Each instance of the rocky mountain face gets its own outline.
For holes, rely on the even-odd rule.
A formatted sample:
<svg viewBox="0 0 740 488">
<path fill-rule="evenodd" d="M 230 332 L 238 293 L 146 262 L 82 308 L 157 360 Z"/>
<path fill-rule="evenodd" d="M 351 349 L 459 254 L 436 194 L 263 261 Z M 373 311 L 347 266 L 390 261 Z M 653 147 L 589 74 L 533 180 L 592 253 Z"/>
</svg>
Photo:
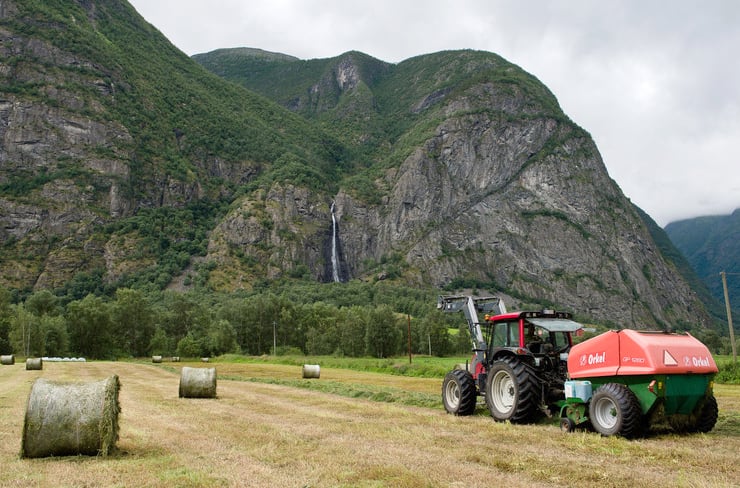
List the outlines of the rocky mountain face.
<svg viewBox="0 0 740 488">
<path fill-rule="evenodd" d="M 661 254 L 637 212 L 610 177 L 590 135 L 563 114 L 554 96 L 537 79 L 492 53 L 456 51 L 421 56 L 393 65 L 354 51 L 332 59 L 308 61 L 252 49 L 224 50 L 187 59 L 121 0 L 47 2 L 43 8 L 5 0 L 0 9 L 0 127 L 0 283 L 15 288 L 58 288 L 86 273 L 114 287 L 154 269 L 157 283 L 184 288 L 198 279 L 212 289 L 228 291 L 279 278 L 333 281 L 335 268 L 340 279 L 393 280 L 420 286 L 473 288 L 502 291 L 521 300 L 570 310 L 585 318 L 629 327 L 702 324 L 708 317 L 692 290 Z"/>
<path fill-rule="evenodd" d="M 521 296 L 552 303 L 600 320 L 629 326 L 682 321 L 694 323 L 706 320 L 701 304 L 671 264 L 666 263 L 637 212 L 610 177 L 590 136 L 561 113 L 553 96 L 533 78 L 495 55 L 469 52 L 439 53 L 405 61 L 396 66 L 380 65 L 375 77 L 362 78 L 370 63 L 363 54 L 349 53 L 331 60 L 313 60 L 324 69 L 304 65 L 305 71 L 322 74 L 297 83 L 297 61 L 271 60 L 270 68 L 255 69 L 248 53 L 238 62 L 238 53 L 226 50 L 195 56 L 196 61 L 226 77 L 268 96 L 311 119 L 320 120 L 345 133 L 346 105 L 359 98 L 370 99 L 365 105 L 365 138 L 352 128 L 351 141 L 379 139 L 372 129 L 379 120 L 390 126 L 405 119 L 404 133 L 376 142 L 377 151 L 364 152 L 363 157 L 380 162 L 368 173 L 376 198 L 369 198 L 350 184 L 334 194 L 343 262 L 350 277 L 371 279 L 378 264 L 399 258 L 405 279 L 441 287 L 452 283 L 483 284 Z M 276 81 L 267 88 L 252 72 L 279 80 L 289 71 L 295 77 L 282 85 Z M 315 222 L 327 229 L 328 217 L 322 214 Z M 395 164 L 385 164 L 387 152 L 398 158 Z M 333 104 L 310 104 L 311 100 L 335 100 Z M 415 142 L 401 152 L 407 138 Z"/>
</svg>

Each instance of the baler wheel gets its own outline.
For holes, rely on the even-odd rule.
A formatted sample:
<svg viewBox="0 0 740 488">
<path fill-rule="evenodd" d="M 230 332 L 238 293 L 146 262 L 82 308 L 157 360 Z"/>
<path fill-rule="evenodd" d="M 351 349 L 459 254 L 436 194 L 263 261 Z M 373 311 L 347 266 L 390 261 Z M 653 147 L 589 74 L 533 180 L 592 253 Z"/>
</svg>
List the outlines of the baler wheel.
<svg viewBox="0 0 740 488">
<path fill-rule="evenodd" d="M 466 416 L 475 413 L 477 394 L 475 382 L 471 374 L 464 370 L 453 370 L 446 374 L 443 382 L 442 391 L 442 398 L 445 409 L 448 413 L 460 416 Z"/>
<path fill-rule="evenodd" d="M 626 385 L 614 383 L 607 383 L 597 389 L 594 393 L 589 406 L 589 417 L 595 430 L 605 436 L 620 435 L 626 438 L 633 438 L 640 434 L 643 426 L 643 418 L 639 401 L 632 391 Z"/>
<path fill-rule="evenodd" d="M 574 421 L 567 417 L 562 417 L 560 420 L 560 425 L 561 431 L 566 432 L 570 432 L 574 431 L 575 427 L 575 425 Z"/>
<path fill-rule="evenodd" d="M 707 433 L 713 429 L 718 419 L 718 407 L 717 402 L 714 396 L 710 395 L 706 399 L 700 411 L 695 428 L 695 432 Z"/>
<path fill-rule="evenodd" d="M 531 421 L 538 410 L 540 399 L 539 393 L 540 389 L 535 376 L 524 363 L 514 358 L 505 358 L 505 359 L 494 362 L 488 373 L 485 397 L 488 408 L 493 418 L 498 421 L 504 421 L 508 420 L 514 423 L 525 423 Z"/>
</svg>

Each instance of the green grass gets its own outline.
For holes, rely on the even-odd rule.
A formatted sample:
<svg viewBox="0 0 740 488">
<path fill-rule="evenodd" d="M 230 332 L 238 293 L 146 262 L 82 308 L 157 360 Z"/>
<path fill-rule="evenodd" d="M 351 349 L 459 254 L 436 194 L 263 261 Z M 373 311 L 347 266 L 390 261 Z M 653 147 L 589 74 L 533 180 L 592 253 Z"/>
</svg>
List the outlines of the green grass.
<svg viewBox="0 0 740 488">
<path fill-rule="evenodd" d="M 394 403 L 405 405 L 432 408 L 441 408 L 441 394 L 434 394 L 410 391 L 397 388 L 355 383 L 349 383 L 334 381 L 290 380 L 275 378 L 248 378 L 237 376 L 229 375 L 221 377 L 226 380 L 247 381 L 259 383 L 273 384 L 322 392 L 350 398 L 356 398 L 369 400 L 377 402 Z"/>
<path fill-rule="evenodd" d="M 320 364 L 322 367 L 344 369 L 363 372 L 369 372 L 425 378 L 441 378 L 457 364 L 466 362 L 470 357 L 445 357 L 413 356 L 410 364 L 408 356 L 382 359 L 374 358 L 358 358 L 348 357 L 292 355 L 280 356 L 262 356 L 258 357 L 228 354 L 216 358 L 215 362 L 252 363 L 281 364 L 286 365 Z"/>
</svg>

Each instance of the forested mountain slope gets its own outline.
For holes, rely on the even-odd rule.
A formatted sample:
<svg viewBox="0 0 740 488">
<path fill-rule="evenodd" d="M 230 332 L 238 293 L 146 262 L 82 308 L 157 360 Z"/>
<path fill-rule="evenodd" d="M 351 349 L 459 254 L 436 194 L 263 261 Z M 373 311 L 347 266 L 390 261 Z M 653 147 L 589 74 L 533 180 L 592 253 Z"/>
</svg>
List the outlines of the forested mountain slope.
<svg viewBox="0 0 740 488">
<path fill-rule="evenodd" d="M 584 317 L 621 326 L 652 327 L 668 323 L 689 328 L 708 320 L 695 294 L 672 265 L 666 262 L 634 207 L 609 176 L 591 136 L 563 113 L 552 93 L 533 76 L 491 52 L 457 51 L 434 53 L 391 64 L 354 51 L 326 60 L 305 61 L 257 50 L 220 51 L 233 57 L 219 72 L 200 55 L 198 61 L 229 80 L 214 75 L 176 49 L 123 0 L 5 0 L 0 8 L 0 283 L 21 293 L 45 288 L 74 299 L 91 292 L 105 295 L 122 286 L 145 289 L 175 288 L 225 292 L 267 286 L 276 280 L 332 281 L 336 270 L 339 280 L 378 280 L 415 286 L 499 290 L 525 301 L 568 309 Z"/>
<path fill-rule="evenodd" d="M 666 233 L 674 244 L 686 257 L 688 261 L 710 291 L 715 299 L 724 304 L 724 295 L 720 272 L 725 271 L 728 293 L 736 315 L 740 310 L 740 251 L 740 208 L 729 215 L 699 217 L 669 223 L 665 228 Z M 726 315 L 723 308 L 722 315 Z"/>
</svg>

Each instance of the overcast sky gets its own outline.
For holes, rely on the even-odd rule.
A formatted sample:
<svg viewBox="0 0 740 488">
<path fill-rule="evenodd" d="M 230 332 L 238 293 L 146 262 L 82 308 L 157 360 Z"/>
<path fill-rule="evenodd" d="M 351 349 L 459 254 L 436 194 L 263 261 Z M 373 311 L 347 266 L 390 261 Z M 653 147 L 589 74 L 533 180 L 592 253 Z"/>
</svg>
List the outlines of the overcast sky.
<svg viewBox="0 0 740 488">
<path fill-rule="evenodd" d="M 143 17 L 161 31 L 176 46 L 189 55 L 230 47 L 254 47 L 307 59 L 333 57 L 354 49 L 394 64 L 414 56 L 450 49 L 475 49 L 493 52 L 522 67 L 549 87 L 568 116 L 593 136 L 610 174 L 626 195 L 662 226 L 676 220 L 705 215 L 730 214 L 740 203 L 740 0 L 418 0 L 369 0 L 129 0 Z"/>
</svg>

